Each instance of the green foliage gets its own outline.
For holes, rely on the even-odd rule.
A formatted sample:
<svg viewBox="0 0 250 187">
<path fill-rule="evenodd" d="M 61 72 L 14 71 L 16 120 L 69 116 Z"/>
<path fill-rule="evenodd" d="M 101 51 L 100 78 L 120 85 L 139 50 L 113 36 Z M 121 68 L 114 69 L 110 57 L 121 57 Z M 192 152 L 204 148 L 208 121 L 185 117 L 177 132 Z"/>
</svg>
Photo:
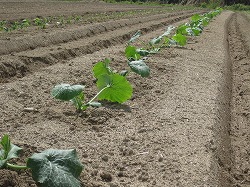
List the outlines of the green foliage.
<svg viewBox="0 0 250 187">
<path fill-rule="evenodd" d="M 13 158 L 17 158 L 18 156 L 18 155 L 22 149 L 19 147 L 11 143 L 8 135 L 4 135 L 2 138 L 1 142 L 0 142 L 2 146 L 2 149 L 0 151 L 0 169 L 3 168 L 5 168 L 7 166 L 7 162 L 11 159 Z"/>
<path fill-rule="evenodd" d="M 143 60 L 139 60 L 137 61 L 129 61 L 128 64 L 131 69 L 131 70 L 140 75 L 143 77 L 148 77 L 150 74 L 150 69 Z"/>
<path fill-rule="evenodd" d="M 83 167 L 82 165 L 77 157 L 75 149 L 69 150 L 60 150 L 50 149 L 42 152 L 33 154 L 27 161 L 27 167 L 32 169 L 32 176 L 35 181 L 42 187 L 69 187 L 73 186 L 76 187 L 81 187 L 80 182 L 78 179 L 82 171 Z"/>
<path fill-rule="evenodd" d="M 97 78 L 101 75 L 106 74 L 112 74 L 113 72 L 110 66 L 109 67 L 110 61 L 109 59 L 105 59 L 104 62 L 101 61 L 96 64 L 93 68 L 93 72 L 96 79 Z"/>
<path fill-rule="evenodd" d="M 186 45 L 187 40 L 186 36 L 185 36 L 181 34 L 175 34 L 172 38 L 173 40 L 177 42 L 180 46 L 182 46 Z"/>
<path fill-rule="evenodd" d="M 99 94 L 98 98 L 101 100 L 109 100 L 107 101 L 122 103 L 131 98 L 132 94 L 132 88 L 131 84 L 127 81 L 125 77 L 121 75 L 114 73 L 116 74 L 107 75 L 109 74 L 104 74 L 98 77 L 97 86 L 100 91 L 103 91 Z"/>
<path fill-rule="evenodd" d="M 236 11 L 250 11 L 250 5 L 238 4 L 234 4 L 229 6 L 223 7 L 226 9 Z"/>
<path fill-rule="evenodd" d="M 192 22 L 198 22 L 201 18 L 202 17 L 198 14 L 196 14 L 192 16 L 191 19 Z"/>
<path fill-rule="evenodd" d="M 7 162 L 13 158 L 18 158 L 18 154 L 23 149 L 11 143 L 8 135 L 4 135 L 1 140 L 2 149 L 0 151 L 0 169 L 7 168 L 18 170 L 21 169 L 31 169 L 33 179 L 39 186 L 44 187 L 72 187 L 70 186 L 80 187 L 80 183 L 78 179 L 82 171 L 83 167 L 78 158 L 76 154 L 76 150 L 72 149 L 73 150 L 60 150 L 52 149 L 46 150 L 40 153 L 35 153 L 29 158 L 28 158 L 26 166 L 22 166 L 10 164 L 11 163 Z"/>
<path fill-rule="evenodd" d="M 176 31 L 176 35 L 177 34 L 187 35 L 188 34 L 187 30 L 188 26 L 184 24 L 183 24 L 179 26 L 178 26 Z"/>
<path fill-rule="evenodd" d="M 138 53 L 136 47 L 132 46 L 128 45 L 130 46 L 127 46 L 125 50 L 125 54 L 128 60 L 130 61 L 135 60 L 139 60 L 141 55 Z"/>
<path fill-rule="evenodd" d="M 62 101 L 67 101 L 71 100 L 75 97 L 79 95 L 79 94 L 83 92 L 84 88 L 84 86 L 80 85 L 72 85 L 72 86 L 68 84 L 59 84 L 61 85 L 57 85 L 52 89 L 51 94 L 51 95 L 57 99 L 64 100 Z"/>
<path fill-rule="evenodd" d="M 145 48 L 137 48 L 129 44 L 137 40 L 141 35 L 141 30 L 138 31 L 131 37 L 125 50 L 125 55 L 127 59 L 130 70 L 122 70 L 119 74 L 114 72 L 110 66 L 110 60 L 106 59 L 97 63 L 93 68 L 93 72 L 94 76 L 97 80 L 96 84 L 99 90 L 99 92 L 88 102 L 84 105 L 84 95 L 83 90 L 84 86 L 79 85 L 75 85 L 71 86 L 67 84 L 63 84 L 55 86 L 52 90 L 52 96 L 58 99 L 66 101 L 71 101 L 75 105 L 78 110 L 84 110 L 91 106 L 96 107 L 100 107 L 101 103 L 94 101 L 95 99 L 104 100 L 109 100 L 107 101 L 122 103 L 126 101 L 131 98 L 133 90 L 131 84 L 127 81 L 126 77 L 131 71 L 134 72 L 142 77 L 148 77 L 150 74 L 150 69 L 144 61 L 149 54 L 154 54 L 160 51 L 164 47 L 177 46 L 175 45 L 185 46 L 187 42 L 187 35 L 192 36 L 199 36 L 203 29 L 213 17 L 221 13 L 222 9 L 220 8 L 203 15 L 197 15 L 192 16 L 190 23 L 183 24 L 176 28 L 176 33 L 172 37 L 168 37 L 171 33 L 175 27 L 171 26 L 167 27 L 163 34 L 152 39 L 147 44 L 141 41 L 145 46 Z"/>
</svg>

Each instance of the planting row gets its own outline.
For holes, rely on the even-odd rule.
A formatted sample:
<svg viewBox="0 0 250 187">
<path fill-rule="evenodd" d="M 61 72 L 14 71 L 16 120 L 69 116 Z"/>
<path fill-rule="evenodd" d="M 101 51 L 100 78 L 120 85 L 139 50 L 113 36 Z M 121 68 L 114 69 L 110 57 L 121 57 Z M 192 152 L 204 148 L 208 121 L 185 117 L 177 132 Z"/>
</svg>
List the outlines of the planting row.
<svg viewBox="0 0 250 187">
<path fill-rule="evenodd" d="M 141 31 L 137 31 L 131 38 L 128 42 L 125 52 L 128 68 L 119 72 L 111 68 L 109 59 L 106 59 L 97 63 L 93 68 L 93 72 L 94 76 L 97 80 L 96 84 L 99 90 L 99 91 L 90 101 L 86 102 L 84 100 L 84 85 L 78 85 L 60 84 L 55 86 L 52 90 L 52 96 L 57 99 L 64 101 L 71 101 L 78 111 L 84 110 L 91 106 L 96 107 L 100 107 L 101 103 L 94 100 L 107 100 L 113 102 L 122 103 L 126 101 L 131 98 L 132 94 L 132 86 L 126 78 L 131 72 L 138 74 L 142 77 L 148 77 L 150 74 L 150 69 L 145 62 L 149 55 L 157 53 L 163 48 L 167 48 L 173 46 L 185 46 L 187 42 L 187 36 L 197 36 L 201 34 L 205 26 L 207 26 L 210 20 L 217 15 L 221 13 L 222 9 L 215 9 L 217 10 L 201 15 L 197 14 L 191 17 L 191 22 L 181 25 L 176 28 L 176 32 L 171 37 L 171 32 L 175 29 L 173 26 L 169 26 L 163 34 L 154 38 L 147 43 L 141 41 L 144 46 L 140 47 L 136 47 L 131 44 L 141 36 Z"/>
<path fill-rule="evenodd" d="M 5 20 L 4 21 L 0 21 L 0 31 L 4 31 L 9 32 L 16 30 L 24 29 L 29 27 L 32 26 L 37 26 L 42 29 L 45 29 L 49 24 L 56 23 L 56 26 L 61 26 L 66 24 L 77 23 L 81 21 L 82 17 L 83 16 L 75 15 L 77 16 L 73 16 L 65 17 L 65 16 L 41 18 L 38 17 L 32 20 L 26 19 L 21 20 L 23 21 L 19 21 L 9 22 Z"/>
<path fill-rule="evenodd" d="M 196 15 L 192 16 L 191 21 L 176 28 L 169 26 L 163 34 L 154 38 L 147 43 L 141 41 L 142 45 L 137 47 L 132 45 L 135 40 L 140 40 L 141 30 L 135 33 L 128 42 L 125 50 L 126 62 L 127 66 L 122 71 L 114 70 L 110 65 L 110 60 L 106 59 L 95 64 L 93 68 L 93 74 L 96 80 L 96 84 L 99 91 L 93 98 L 86 102 L 84 98 L 84 85 L 77 85 L 61 84 L 57 85 L 52 89 L 51 93 L 53 97 L 60 100 L 72 102 L 76 109 L 80 112 L 87 109 L 89 107 L 101 107 L 99 100 L 107 100 L 111 102 L 123 103 L 124 102 L 131 98 L 133 91 L 131 83 L 127 79 L 130 73 L 135 73 L 143 77 L 148 77 L 150 74 L 150 69 L 146 62 L 149 57 L 158 52 L 163 48 L 168 48 L 174 46 L 184 46 L 187 42 L 187 36 L 197 36 L 201 34 L 204 28 L 212 18 L 221 13 L 221 9 L 216 10 L 202 15 Z M 29 169 L 32 173 L 32 177 L 38 186 L 65 187 L 71 186 L 80 187 L 79 177 L 82 171 L 83 167 L 78 158 L 75 150 L 60 150 L 52 149 L 46 150 L 40 153 L 36 153 L 27 159 L 26 165 L 22 166 L 14 164 L 15 160 L 10 162 L 11 159 L 17 158 L 21 148 L 11 143 L 8 135 L 4 135 L 2 138 L 0 143 L 2 147 L 0 151 L 0 168 L 20 170 L 18 169 Z"/>
<path fill-rule="evenodd" d="M 149 15 L 167 12 L 169 10 L 145 10 L 135 11 L 131 10 L 133 11 L 117 12 L 110 12 L 106 13 L 106 12 L 102 13 L 94 14 L 90 16 L 88 14 L 86 15 L 79 15 L 63 16 L 63 15 L 52 17 L 53 16 L 45 17 L 37 17 L 34 19 L 25 19 L 17 21 L 12 21 L 0 20 L 0 31 L 10 32 L 13 31 L 18 30 L 27 29 L 28 27 L 35 26 L 38 28 L 45 29 L 48 27 L 62 27 L 66 25 L 80 23 L 104 21 L 114 19 L 126 17 L 133 17 L 137 14 Z"/>
</svg>

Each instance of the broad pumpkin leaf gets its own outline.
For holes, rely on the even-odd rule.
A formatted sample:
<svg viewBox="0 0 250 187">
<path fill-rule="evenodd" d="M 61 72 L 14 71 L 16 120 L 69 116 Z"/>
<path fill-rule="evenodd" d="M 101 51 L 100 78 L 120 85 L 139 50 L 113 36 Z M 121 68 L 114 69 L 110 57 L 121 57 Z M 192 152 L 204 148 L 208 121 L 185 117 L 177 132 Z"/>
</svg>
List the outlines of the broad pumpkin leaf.
<svg viewBox="0 0 250 187">
<path fill-rule="evenodd" d="M 105 89 L 99 94 L 98 98 L 101 100 L 109 100 L 107 101 L 122 103 L 126 101 L 131 98 L 132 94 L 132 87 L 131 85 L 124 76 L 118 74 L 114 74 L 110 75 L 104 74 L 106 75 L 103 75 L 98 78 L 97 85 L 98 89 L 100 90 Z"/>
<path fill-rule="evenodd" d="M 18 155 L 22 149 L 22 148 L 19 147 L 11 143 L 8 135 L 4 135 L 2 138 L 1 142 L 0 142 L 2 146 L 2 149 L 0 151 L 0 168 L 2 168 L 6 166 L 7 161 L 13 158 L 18 158 Z"/>
<path fill-rule="evenodd" d="M 112 72 L 112 70 L 110 66 L 109 65 L 110 61 L 109 59 L 105 59 L 104 62 L 101 61 L 96 64 L 93 68 L 93 71 L 95 78 L 99 78 L 97 77 L 103 74 L 111 74 Z"/>
<path fill-rule="evenodd" d="M 141 32 L 139 29 L 131 38 L 128 43 L 129 44 L 133 42 L 138 38 L 141 36 Z"/>
<path fill-rule="evenodd" d="M 85 86 L 81 85 L 72 85 L 72 86 L 68 84 L 59 84 L 61 85 L 57 85 L 52 89 L 51 94 L 54 98 L 66 101 L 68 101 L 79 95 L 83 91 Z"/>
<path fill-rule="evenodd" d="M 126 56 L 129 61 L 134 60 L 139 60 L 140 59 L 140 55 L 141 54 L 137 53 L 136 48 L 137 47 L 131 46 L 130 45 L 126 47 L 125 52 Z"/>
<path fill-rule="evenodd" d="M 78 158 L 75 149 L 67 150 L 63 150 L 49 149 L 40 153 L 36 153 L 31 156 L 27 161 L 27 167 L 32 170 L 32 178 L 37 182 L 39 187 L 81 187 L 80 182 L 78 179 L 82 171 L 83 167 Z"/>
<path fill-rule="evenodd" d="M 176 34 L 171 38 L 174 40 L 180 45 L 182 46 L 186 45 L 187 40 L 186 36 L 185 36 L 181 34 Z"/>
<path fill-rule="evenodd" d="M 143 60 L 138 60 L 140 61 L 134 61 L 128 62 L 129 67 L 130 65 L 131 70 L 140 75 L 143 77 L 148 77 L 150 74 L 150 69 Z"/>
</svg>

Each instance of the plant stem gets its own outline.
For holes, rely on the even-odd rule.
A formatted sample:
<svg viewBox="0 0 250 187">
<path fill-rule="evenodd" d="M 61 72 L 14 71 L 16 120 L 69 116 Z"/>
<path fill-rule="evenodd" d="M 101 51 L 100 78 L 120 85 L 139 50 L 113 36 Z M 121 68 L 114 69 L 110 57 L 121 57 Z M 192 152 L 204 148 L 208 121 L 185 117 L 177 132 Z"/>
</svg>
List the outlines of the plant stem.
<svg viewBox="0 0 250 187">
<path fill-rule="evenodd" d="M 90 100 L 86 105 L 88 105 L 96 99 L 105 89 L 110 87 L 110 85 L 107 85 L 107 86 L 103 88 Z"/>
<path fill-rule="evenodd" d="M 7 167 L 13 169 L 19 169 L 17 170 L 24 169 L 28 169 L 28 167 L 26 166 L 21 166 L 8 163 L 7 162 Z"/>
</svg>

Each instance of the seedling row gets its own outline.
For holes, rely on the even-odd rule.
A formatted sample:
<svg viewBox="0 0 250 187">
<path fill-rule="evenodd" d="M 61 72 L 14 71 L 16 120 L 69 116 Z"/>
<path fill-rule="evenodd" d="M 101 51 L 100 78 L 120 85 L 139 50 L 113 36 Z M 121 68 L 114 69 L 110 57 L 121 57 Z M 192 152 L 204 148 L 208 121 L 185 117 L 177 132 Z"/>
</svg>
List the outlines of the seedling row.
<svg viewBox="0 0 250 187">
<path fill-rule="evenodd" d="M 172 26 L 167 27 L 166 31 L 161 35 L 154 38 L 147 43 L 140 41 L 144 46 L 133 46 L 132 43 L 137 40 L 140 40 L 141 32 L 140 30 L 135 33 L 128 42 L 125 51 L 125 55 L 127 60 L 126 64 L 127 64 L 126 68 L 120 71 L 111 69 L 110 60 L 106 59 L 97 63 L 92 70 L 96 80 L 96 85 L 99 91 L 90 101 L 85 102 L 84 95 L 84 85 L 77 85 L 61 84 L 57 85 L 53 88 L 51 93 L 54 98 L 64 101 L 71 101 L 78 111 L 86 110 L 89 106 L 96 107 L 100 107 L 101 103 L 95 100 L 106 100 L 112 102 L 123 103 L 132 97 L 133 90 L 132 85 L 128 82 L 127 77 L 132 72 L 137 74 L 142 77 L 148 77 L 150 74 L 150 69 L 146 62 L 149 56 L 159 52 L 164 48 L 179 46 L 182 47 L 186 45 L 187 41 L 187 36 L 199 36 L 203 31 L 205 26 L 207 26 L 211 19 L 221 13 L 222 9 L 215 9 L 217 10 L 201 15 L 196 14 L 192 17 L 190 22 L 181 25 L 176 28 Z M 174 34 L 171 33 L 175 30 Z"/>
</svg>

